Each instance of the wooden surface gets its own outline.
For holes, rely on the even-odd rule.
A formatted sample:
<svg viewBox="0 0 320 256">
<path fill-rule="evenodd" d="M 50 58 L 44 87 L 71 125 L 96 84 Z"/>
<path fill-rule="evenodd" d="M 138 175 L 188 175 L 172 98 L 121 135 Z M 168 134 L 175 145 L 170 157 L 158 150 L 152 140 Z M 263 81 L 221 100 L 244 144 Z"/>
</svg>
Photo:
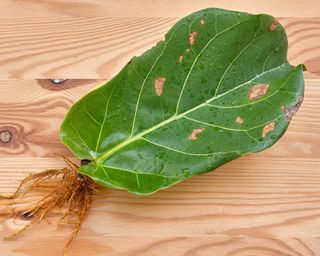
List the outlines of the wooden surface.
<svg viewBox="0 0 320 256">
<path fill-rule="evenodd" d="M 59 141 L 59 127 L 65 114 L 72 104 L 89 90 L 109 79 L 134 55 L 138 55 L 162 38 L 166 30 L 179 18 L 193 11 L 206 7 L 213 6 L 252 12 L 266 12 L 278 17 L 281 23 L 285 25 L 289 39 L 289 60 L 294 64 L 303 62 L 307 65 L 305 101 L 282 139 L 271 148 L 261 153 L 245 156 L 221 167 L 214 172 L 196 177 L 150 196 L 140 197 L 116 190 L 107 190 L 97 194 L 88 218 L 70 250 L 70 255 L 153 256 L 262 256 L 305 256 L 320 255 L 320 41 L 320 4 L 319 0 L 307 1 L 168 1 L 129 1 L 111 0 L 105 1 L 5 0 L 0 3 L 0 193 L 10 193 L 27 173 L 40 171 L 44 168 L 62 167 L 65 163 L 53 153 L 71 154 Z M 17 256 L 25 255 L 40 256 L 61 255 L 63 246 L 70 234 L 72 226 L 66 224 L 54 231 L 55 226 L 42 223 L 14 241 L 0 241 L 0 255 Z M 9 211 L 0 206 L 0 232 L 3 236 L 29 222 L 21 218 L 7 220 Z M 47 80 L 39 78 L 74 78 L 59 86 L 55 86 Z"/>
<path fill-rule="evenodd" d="M 107 0 L 82 1 L 66 0 L 0 0 L 0 78 L 23 78 L 27 79 L 44 78 L 93 78 L 110 79 L 126 63 L 135 55 L 139 55 L 163 38 L 164 33 L 181 17 L 199 9 L 209 7 L 219 7 L 257 13 L 268 13 L 279 18 L 280 22 L 286 26 L 291 46 L 289 54 L 289 59 L 294 65 L 304 61 L 311 72 L 320 72 L 319 44 L 320 40 L 320 7 L 319 0 L 283 0 L 255 1 L 251 0 L 241 1 L 213 1 L 167 0 L 163 1 L 141 0 Z"/>
</svg>

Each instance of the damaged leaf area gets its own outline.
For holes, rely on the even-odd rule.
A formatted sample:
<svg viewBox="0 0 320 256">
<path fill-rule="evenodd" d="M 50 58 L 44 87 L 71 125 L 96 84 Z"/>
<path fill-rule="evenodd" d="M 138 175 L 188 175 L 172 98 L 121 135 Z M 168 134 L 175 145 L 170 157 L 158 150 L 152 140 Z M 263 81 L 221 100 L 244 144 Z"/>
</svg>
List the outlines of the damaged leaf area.
<svg viewBox="0 0 320 256">
<path fill-rule="evenodd" d="M 156 79 L 155 78 L 154 84 L 155 90 L 157 95 L 160 96 L 162 95 L 163 91 L 163 86 L 166 80 L 166 78 L 164 77 L 160 77 Z"/>
<path fill-rule="evenodd" d="M 267 93 L 269 86 L 268 84 L 258 84 L 253 86 L 252 86 L 249 91 L 248 96 L 249 100 L 254 100 L 258 99 L 262 97 Z"/>
<path fill-rule="evenodd" d="M 237 122 L 235 123 L 242 124 L 244 120 L 239 116 L 238 116 L 235 121 Z"/>
<path fill-rule="evenodd" d="M 218 9 L 205 9 L 187 16 L 176 23 L 167 33 L 164 40 L 140 56 L 132 58 L 130 65 L 126 65 L 111 81 L 87 94 L 72 107 L 61 126 L 61 139 L 79 159 L 89 159 L 89 163 L 80 167 L 79 172 L 92 178 L 95 182 L 108 187 L 123 189 L 136 194 L 149 194 L 177 183 L 189 177 L 210 171 L 242 155 L 263 150 L 273 145 L 285 132 L 292 117 L 297 111 L 302 102 L 304 90 L 303 65 L 293 66 L 287 62 L 287 38 L 283 27 L 271 16 L 263 14 L 255 15 Z M 188 168 L 188 176 L 184 173 Z"/>
<path fill-rule="evenodd" d="M 197 136 L 198 134 L 203 132 L 204 128 L 200 128 L 192 130 L 192 132 L 190 136 L 188 137 L 190 141 L 191 140 L 197 140 L 198 138 Z"/>
<path fill-rule="evenodd" d="M 285 112 L 285 116 L 287 121 L 290 122 L 292 118 L 297 112 L 301 105 L 303 101 L 303 97 L 299 97 L 299 98 L 298 102 L 294 105 L 289 107 L 286 107 L 282 106 L 282 108 Z"/>
<path fill-rule="evenodd" d="M 270 32 L 274 31 L 277 27 L 279 23 L 275 18 L 271 24 L 270 24 L 269 28 L 269 32 Z"/>
<path fill-rule="evenodd" d="M 274 131 L 275 127 L 275 122 L 271 122 L 266 125 L 264 127 L 262 131 L 262 137 L 265 138 L 268 133 Z"/>
<path fill-rule="evenodd" d="M 197 32 L 193 32 L 189 34 L 189 41 L 190 45 L 193 45 L 195 42 L 196 37 L 198 33 Z"/>
</svg>

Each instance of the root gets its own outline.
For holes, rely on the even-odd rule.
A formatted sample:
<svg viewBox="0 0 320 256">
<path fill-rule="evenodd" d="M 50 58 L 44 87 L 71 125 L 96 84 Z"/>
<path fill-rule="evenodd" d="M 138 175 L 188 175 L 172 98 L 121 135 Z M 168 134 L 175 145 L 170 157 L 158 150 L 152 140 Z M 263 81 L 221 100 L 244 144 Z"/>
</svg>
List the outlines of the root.
<svg viewBox="0 0 320 256">
<path fill-rule="evenodd" d="M 92 181 L 89 177 L 79 174 L 77 171 L 79 167 L 68 159 L 63 157 L 64 161 L 68 164 L 68 167 L 59 169 L 51 169 L 35 174 L 31 174 L 22 180 L 16 191 L 10 196 L 0 196 L 0 199 L 11 199 L 13 203 L 16 199 L 20 199 L 26 196 L 29 192 L 37 190 L 45 190 L 47 194 L 30 207 L 23 210 L 22 215 L 23 217 L 28 218 L 33 217 L 32 221 L 17 232 L 5 237 L 5 239 L 12 239 L 22 234 L 23 233 L 35 224 L 46 218 L 48 214 L 55 209 L 65 210 L 63 214 L 59 219 L 57 226 L 66 219 L 70 220 L 71 217 L 75 217 L 76 220 L 72 235 L 64 247 L 64 255 L 67 255 L 68 248 L 77 235 L 83 222 L 87 215 L 91 204 L 92 196 L 93 192 L 96 191 L 96 183 Z"/>
</svg>

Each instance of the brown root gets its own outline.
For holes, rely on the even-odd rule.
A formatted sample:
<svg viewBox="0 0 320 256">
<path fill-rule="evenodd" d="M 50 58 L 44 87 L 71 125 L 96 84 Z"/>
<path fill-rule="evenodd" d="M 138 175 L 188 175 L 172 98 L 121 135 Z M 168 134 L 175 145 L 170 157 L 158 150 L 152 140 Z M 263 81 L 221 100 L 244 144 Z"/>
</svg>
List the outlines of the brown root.
<svg viewBox="0 0 320 256">
<path fill-rule="evenodd" d="M 22 180 L 16 191 L 10 196 L 0 196 L 0 199 L 11 199 L 14 205 L 15 199 L 20 199 L 24 197 L 30 192 L 37 190 L 46 191 L 46 195 L 29 207 L 23 209 L 22 216 L 26 218 L 34 217 L 31 222 L 18 231 L 4 238 L 6 239 L 12 239 L 20 235 L 35 224 L 46 218 L 50 212 L 56 209 L 63 210 L 64 211 L 57 224 L 59 224 L 66 219 L 76 218 L 75 224 L 72 235 L 66 244 L 64 250 L 64 255 L 66 255 L 69 247 L 79 231 L 83 222 L 87 215 L 90 207 L 93 193 L 96 189 L 96 183 L 88 177 L 77 172 L 79 167 L 68 159 L 64 157 L 63 158 L 68 165 L 68 167 L 59 169 L 49 169 L 39 173 L 31 174 Z"/>
</svg>

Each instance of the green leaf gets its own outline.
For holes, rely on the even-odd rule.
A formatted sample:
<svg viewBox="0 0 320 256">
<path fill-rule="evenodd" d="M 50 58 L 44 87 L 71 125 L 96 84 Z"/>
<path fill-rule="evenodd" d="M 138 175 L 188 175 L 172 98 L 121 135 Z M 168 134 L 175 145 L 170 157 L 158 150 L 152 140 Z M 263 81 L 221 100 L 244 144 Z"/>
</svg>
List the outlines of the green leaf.
<svg viewBox="0 0 320 256">
<path fill-rule="evenodd" d="M 166 35 L 164 40 L 139 57 L 135 57 L 109 82 L 97 89 L 90 92 L 72 107 L 61 127 L 61 139 L 79 159 L 90 159 L 91 163 L 80 167 L 79 172 L 89 176 L 98 183 L 113 188 L 125 189 L 132 193 L 148 194 L 172 185 L 192 176 L 211 171 L 221 165 L 244 154 L 261 151 L 275 143 L 283 134 L 302 101 L 304 86 L 302 65 L 294 67 L 287 63 L 287 39 L 284 29 L 273 17 L 263 14 L 255 15 L 218 9 L 205 9 L 181 19 Z"/>
</svg>

